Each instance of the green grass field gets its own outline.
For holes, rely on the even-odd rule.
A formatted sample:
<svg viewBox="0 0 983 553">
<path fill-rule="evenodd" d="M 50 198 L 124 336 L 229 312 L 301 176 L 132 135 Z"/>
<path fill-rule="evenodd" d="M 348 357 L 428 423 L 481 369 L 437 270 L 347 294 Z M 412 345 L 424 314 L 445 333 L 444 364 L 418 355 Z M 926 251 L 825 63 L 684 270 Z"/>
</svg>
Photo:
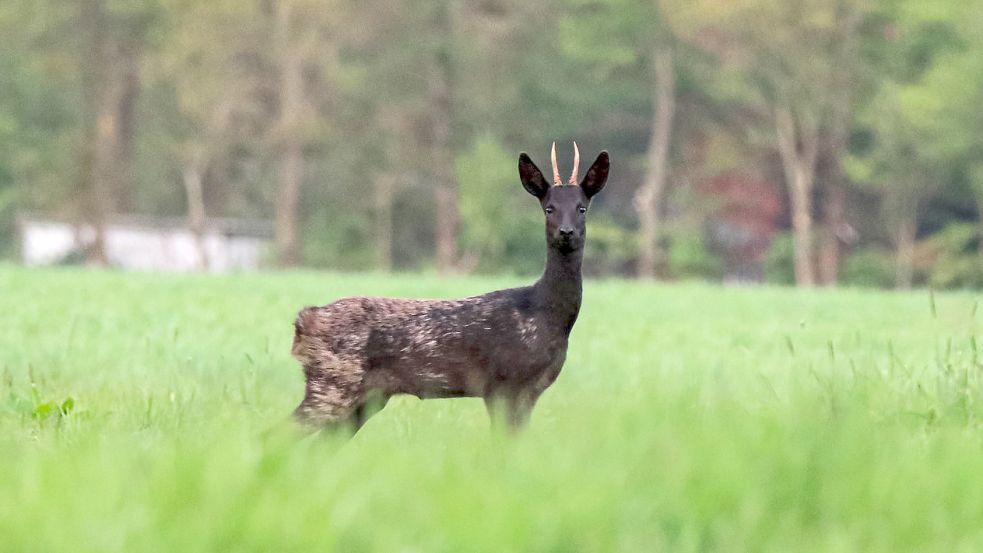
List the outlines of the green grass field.
<svg viewBox="0 0 983 553">
<path fill-rule="evenodd" d="M 983 387 L 977 350 L 977 295 L 969 294 L 890 293 L 853 290 L 730 289 L 698 284 L 653 285 L 614 281 L 589 281 L 564 372 L 539 403 L 528 430 L 513 439 L 491 431 L 481 401 L 396 398 L 351 441 L 322 436 L 301 440 L 279 430 L 302 395 L 301 369 L 289 356 L 293 317 L 298 308 L 354 294 L 429 297 L 461 297 L 520 282 L 514 279 L 437 279 L 432 277 L 295 273 L 209 277 L 0 268 L 0 551 L 134 552 L 297 551 L 463 552 L 820 551 L 983 551 Z"/>
</svg>

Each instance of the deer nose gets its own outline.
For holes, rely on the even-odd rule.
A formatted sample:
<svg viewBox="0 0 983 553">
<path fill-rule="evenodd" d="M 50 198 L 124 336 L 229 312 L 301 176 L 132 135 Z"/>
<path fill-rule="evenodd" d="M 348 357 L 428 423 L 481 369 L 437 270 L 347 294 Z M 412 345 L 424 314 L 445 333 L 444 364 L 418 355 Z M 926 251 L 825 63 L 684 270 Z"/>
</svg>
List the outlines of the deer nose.
<svg viewBox="0 0 983 553">
<path fill-rule="evenodd" d="M 559 228 L 559 234 L 562 236 L 572 236 L 574 233 L 574 229 L 571 227 L 564 226 Z"/>
</svg>

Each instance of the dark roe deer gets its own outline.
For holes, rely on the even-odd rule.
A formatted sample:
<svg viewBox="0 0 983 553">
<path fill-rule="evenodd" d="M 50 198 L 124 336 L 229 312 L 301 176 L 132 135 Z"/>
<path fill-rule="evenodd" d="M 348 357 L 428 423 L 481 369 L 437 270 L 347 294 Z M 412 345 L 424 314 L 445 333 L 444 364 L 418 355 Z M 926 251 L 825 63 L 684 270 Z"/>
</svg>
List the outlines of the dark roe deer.
<svg viewBox="0 0 983 553">
<path fill-rule="evenodd" d="M 553 180 L 552 187 L 526 153 L 519 154 L 519 175 L 523 188 L 538 199 L 546 219 L 547 262 L 543 275 L 531 286 L 497 291 L 460 300 L 421 300 L 357 297 L 341 299 L 327 306 L 303 308 L 296 318 L 292 354 L 303 364 L 306 380 L 305 397 L 294 413 L 301 422 L 314 426 L 351 425 L 356 431 L 370 414 L 372 397 L 384 401 L 394 394 L 411 394 L 421 398 L 482 397 L 494 420 L 500 413 L 513 429 L 524 424 L 540 394 L 555 381 L 565 360 L 569 337 L 582 303 L 582 263 L 586 232 L 586 216 L 591 200 L 604 186 L 609 172 L 609 155 L 602 151 L 578 185 L 579 152 L 575 146 L 574 170 L 567 184 L 560 181 L 554 143 L 552 152 Z"/>
</svg>

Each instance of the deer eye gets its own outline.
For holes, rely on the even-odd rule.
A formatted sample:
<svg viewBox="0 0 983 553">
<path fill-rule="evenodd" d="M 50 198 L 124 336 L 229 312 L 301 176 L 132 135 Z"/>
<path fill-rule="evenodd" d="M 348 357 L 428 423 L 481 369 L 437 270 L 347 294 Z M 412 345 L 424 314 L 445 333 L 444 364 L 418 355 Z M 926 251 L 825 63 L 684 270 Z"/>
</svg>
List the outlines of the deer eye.
<svg viewBox="0 0 983 553">
<path fill-rule="evenodd" d="M 579 213 L 583 214 L 587 212 L 587 208 L 583 206 L 580 206 L 578 209 Z"/>
<path fill-rule="evenodd" d="M 551 206 L 547 206 L 544 211 L 545 211 L 546 214 L 550 214 L 554 212 L 554 208 Z"/>
</svg>

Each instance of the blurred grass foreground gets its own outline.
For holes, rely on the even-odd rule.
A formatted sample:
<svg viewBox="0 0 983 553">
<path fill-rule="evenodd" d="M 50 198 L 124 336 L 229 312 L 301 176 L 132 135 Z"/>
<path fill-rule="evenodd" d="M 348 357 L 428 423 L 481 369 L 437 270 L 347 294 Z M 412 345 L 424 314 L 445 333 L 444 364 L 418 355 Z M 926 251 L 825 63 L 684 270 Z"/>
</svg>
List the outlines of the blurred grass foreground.
<svg viewBox="0 0 983 553">
<path fill-rule="evenodd" d="M 610 280 L 590 281 L 563 374 L 544 396 L 527 431 L 512 439 L 491 432 L 481 401 L 397 398 L 350 442 L 328 436 L 298 441 L 277 431 L 302 395 L 301 369 L 288 356 L 295 309 L 352 294 L 440 297 L 470 295 L 515 282 L 499 279 L 285 273 L 230 276 L 128 274 L 68 269 L 28 270 L 0 266 L 0 550 L 13 552 L 252 551 L 430 552 L 691 551 L 979 551 L 983 546 L 983 470 L 977 297 L 964 293 L 894 293 L 850 290 L 730 289 L 695 284 L 661 285 Z"/>
</svg>

